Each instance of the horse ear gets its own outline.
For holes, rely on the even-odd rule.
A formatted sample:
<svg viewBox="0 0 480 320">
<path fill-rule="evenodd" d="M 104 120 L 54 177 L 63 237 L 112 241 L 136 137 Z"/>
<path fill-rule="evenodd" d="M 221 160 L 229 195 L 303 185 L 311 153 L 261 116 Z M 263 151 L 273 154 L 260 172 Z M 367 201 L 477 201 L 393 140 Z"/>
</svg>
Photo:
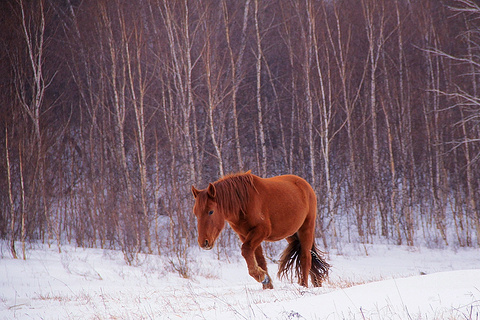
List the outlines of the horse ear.
<svg viewBox="0 0 480 320">
<path fill-rule="evenodd" d="M 216 195 L 216 191 L 215 187 L 211 182 L 208 187 L 207 192 L 208 196 L 212 199 L 214 199 Z"/>
<path fill-rule="evenodd" d="M 192 185 L 191 188 L 192 193 L 194 197 L 194 198 L 198 198 L 197 197 L 200 191 L 198 190 Z"/>
</svg>

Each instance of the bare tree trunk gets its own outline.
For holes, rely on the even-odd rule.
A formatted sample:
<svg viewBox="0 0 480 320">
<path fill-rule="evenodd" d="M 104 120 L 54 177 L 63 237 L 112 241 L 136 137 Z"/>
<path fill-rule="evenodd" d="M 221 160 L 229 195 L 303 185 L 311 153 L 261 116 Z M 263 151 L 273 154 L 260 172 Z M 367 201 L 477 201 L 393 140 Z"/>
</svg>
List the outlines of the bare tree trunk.
<svg viewBox="0 0 480 320">
<path fill-rule="evenodd" d="M 296 64 L 295 59 L 295 48 L 293 42 L 293 35 L 292 28 L 290 24 L 285 23 L 283 26 L 284 34 L 285 32 L 284 40 L 288 50 L 289 64 L 291 71 L 290 90 L 292 91 L 290 103 L 290 125 L 289 130 L 290 138 L 288 142 L 288 146 L 285 147 L 289 150 L 286 153 L 286 159 L 288 167 L 288 173 L 293 174 L 294 172 L 294 155 L 295 133 L 295 129 L 297 108 L 298 108 L 296 99 L 297 91 L 297 86 L 295 68 Z M 285 2 L 281 2 L 282 8 L 282 14 L 286 15 L 284 16 L 283 20 L 288 20 L 291 13 L 289 11 L 289 7 L 285 8 L 284 6 Z"/>
<path fill-rule="evenodd" d="M 382 102 L 382 106 L 385 116 L 387 131 L 388 144 L 389 154 L 389 160 L 391 177 L 391 181 L 390 202 L 395 230 L 396 230 L 397 244 L 400 245 L 402 244 L 402 238 L 401 234 L 400 223 L 396 205 L 397 197 L 397 184 L 396 169 L 393 144 L 393 138 L 392 127 L 388 111 Z"/>
<path fill-rule="evenodd" d="M 357 224 L 358 235 L 363 238 L 364 234 L 363 225 L 363 211 L 359 205 L 360 202 L 357 195 L 356 174 L 356 160 L 354 147 L 353 134 L 352 114 L 354 106 L 354 103 L 349 102 L 347 87 L 347 59 L 344 57 L 349 55 L 350 39 L 351 30 L 349 29 L 345 40 L 340 24 L 340 19 L 338 7 L 334 1 L 333 8 L 335 16 L 337 41 L 335 42 L 332 35 L 332 29 L 328 23 L 328 19 L 325 19 L 328 35 L 339 75 L 340 76 L 343 104 L 346 114 L 346 120 L 349 156 L 349 175 L 351 183 L 350 195 L 352 198 Z M 325 17 L 328 16 L 324 4 L 323 8 Z"/>
<path fill-rule="evenodd" d="M 466 30 L 465 35 L 466 37 L 467 51 L 465 56 L 453 56 L 441 51 L 436 41 L 433 50 L 428 53 L 438 55 L 436 67 L 438 64 L 438 60 L 445 58 L 455 61 L 461 64 L 465 64 L 471 77 L 471 91 L 468 93 L 459 88 L 456 93 L 446 95 L 456 98 L 455 101 L 460 101 L 459 105 L 460 113 L 460 121 L 456 124 L 460 126 L 463 135 L 462 139 L 456 146 L 464 146 L 464 153 L 466 164 L 465 168 L 467 177 L 466 194 L 466 206 L 467 214 L 475 225 L 477 236 L 477 244 L 480 245 L 480 209 L 478 205 L 478 177 L 475 177 L 475 166 L 480 154 L 471 156 L 475 149 L 475 145 L 478 145 L 480 132 L 478 128 L 477 121 L 480 117 L 480 101 L 478 97 L 478 83 L 477 78 L 480 65 L 478 61 L 478 53 L 475 53 L 480 47 L 478 43 L 478 38 L 475 21 L 480 15 L 480 6 L 476 1 L 468 0 L 459 0 L 449 9 L 456 13 L 464 15 Z M 438 76 L 436 83 L 432 77 L 432 83 L 437 84 L 436 93 L 443 93 L 438 90 Z M 441 211 L 439 219 L 443 219 Z M 467 232 L 467 242 L 470 242 L 469 238 Z M 441 223 L 438 227 L 443 230 Z M 430 65 L 433 65 L 430 58 Z"/>
<path fill-rule="evenodd" d="M 178 27 L 173 20 L 171 5 L 168 0 L 163 0 L 163 9 L 160 10 L 164 16 L 164 20 L 166 28 L 173 65 L 175 86 L 181 94 L 178 97 L 182 107 L 183 121 L 181 121 L 183 132 L 183 140 L 187 151 L 188 167 L 188 174 L 189 180 L 187 184 L 194 184 L 197 179 L 197 172 L 201 172 L 195 168 L 197 151 L 194 150 L 192 134 L 190 129 L 190 125 L 192 121 L 192 113 L 194 110 L 192 80 L 192 72 L 193 68 L 191 54 L 191 49 L 189 7 L 187 0 L 184 1 L 184 21 L 182 21 L 182 25 Z M 184 39 L 180 38 L 178 28 L 183 28 L 182 32 Z M 182 48 L 184 52 L 180 52 L 178 48 Z"/>
<path fill-rule="evenodd" d="M 392 89 L 390 86 L 390 75 L 388 71 L 386 58 L 384 49 L 381 53 L 383 70 L 385 93 L 386 98 L 381 100 L 381 104 L 385 119 L 387 130 L 388 151 L 389 156 L 390 180 L 391 185 L 389 189 L 390 197 L 390 207 L 398 245 L 402 245 L 402 238 L 400 226 L 400 218 L 397 209 L 397 201 L 398 187 L 396 171 L 396 163 L 394 151 L 394 125 L 395 121 L 393 118 L 394 110 L 393 103 L 395 100 L 392 95 Z"/>
<path fill-rule="evenodd" d="M 310 181 L 314 189 L 316 188 L 316 176 L 315 171 L 316 163 L 315 150 L 316 152 L 314 136 L 313 94 L 311 84 L 312 80 L 311 71 L 314 56 L 313 53 L 313 39 L 311 21 L 309 21 L 309 11 L 312 9 L 309 0 L 305 0 L 305 13 L 300 7 L 300 3 L 296 3 L 294 4 L 297 16 L 299 17 L 300 31 L 300 35 L 303 46 L 303 59 L 302 63 L 303 73 L 303 80 L 305 89 L 306 111 L 307 115 L 306 124 L 298 124 L 307 129 L 307 140 L 309 152 L 309 168 Z M 305 21 L 301 18 L 306 16 Z"/>
<path fill-rule="evenodd" d="M 9 198 L 11 223 L 10 230 L 11 234 L 10 237 L 10 250 L 14 259 L 18 259 L 15 247 L 15 224 L 16 224 L 14 204 L 12 192 L 11 174 L 10 165 L 9 147 L 8 140 L 8 130 L 9 129 L 5 128 L 5 144 L 7 172 L 7 176 L 8 192 Z"/>
<path fill-rule="evenodd" d="M 25 242 L 26 238 L 25 219 L 25 190 L 24 183 L 23 166 L 22 147 L 23 146 L 19 145 L 19 167 L 20 177 L 21 199 L 21 233 L 22 251 L 24 261 L 26 258 L 26 249 Z"/>
<path fill-rule="evenodd" d="M 34 130 L 37 161 L 38 185 L 40 190 L 42 209 L 46 224 L 47 240 L 49 246 L 52 235 L 52 231 L 46 196 L 45 183 L 45 153 L 42 134 L 40 126 L 40 122 L 43 110 L 42 109 L 46 89 L 52 79 L 46 79 L 43 68 L 45 61 L 44 53 L 46 40 L 45 38 L 45 24 L 44 5 L 43 0 L 39 2 L 40 6 L 38 9 L 38 20 L 34 24 L 30 22 L 25 11 L 25 6 L 23 0 L 17 0 L 21 10 L 22 34 L 27 47 L 28 61 L 30 64 L 32 76 L 32 87 L 27 91 L 23 84 L 20 85 L 21 90 L 17 90 L 17 96 L 23 108 L 32 122 Z M 24 81 L 23 76 L 19 74 L 17 81 Z M 29 13 L 35 14 L 33 11 Z"/>
<path fill-rule="evenodd" d="M 121 209 L 123 216 L 122 224 L 119 231 L 121 239 L 120 244 L 121 245 L 125 260 L 128 264 L 132 264 L 139 253 L 141 241 L 136 218 L 136 209 L 134 203 L 134 194 L 127 159 L 125 137 L 125 122 L 127 111 L 126 99 L 127 79 L 127 70 L 125 58 L 123 53 L 125 42 L 121 45 L 117 45 L 113 33 L 112 20 L 104 3 L 101 7 L 101 13 L 106 32 L 107 49 L 111 63 L 110 68 L 106 70 L 109 77 L 110 84 L 113 95 L 113 99 L 112 103 L 114 119 L 114 130 L 113 135 L 116 160 L 121 170 L 121 179 L 124 183 L 127 200 Z M 124 29 L 122 18 L 121 7 L 116 8 L 120 26 Z"/>
<path fill-rule="evenodd" d="M 193 67 L 191 53 L 191 47 L 192 47 L 190 35 L 189 14 L 189 9 L 188 0 L 184 0 L 185 14 L 184 28 L 185 36 L 185 42 L 184 46 L 185 50 L 186 67 L 186 71 L 187 106 L 185 109 L 185 125 L 184 127 L 190 163 L 190 178 L 192 182 L 196 182 L 197 177 L 196 172 L 197 170 L 195 166 L 196 159 L 198 159 L 197 152 L 197 148 L 193 147 L 192 139 L 189 125 L 190 125 L 191 114 L 195 112 L 193 96 L 192 79 L 192 73 Z M 193 121 L 195 128 L 196 124 L 195 121 Z"/>
<path fill-rule="evenodd" d="M 244 170 L 244 167 L 241 149 L 238 121 L 237 102 L 237 95 L 241 82 L 243 78 L 242 71 L 243 58 L 245 50 L 247 37 L 246 31 L 247 31 L 250 2 L 252 0 L 247 0 L 244 6 L 243 22 L 242 27 L 241 42 L 240 47 L 236 61 L 234 56 L 233 49 L 231 44 L 230 25 L 231 22 L 228 14 L 228 10 L 226 0 L 222 0 L 222 5 L 225 28 L 226 40 L 227 41 L 230 59 L 230 64 L 232 84 L 232 107 L 234 126 L 234 135 L 236 150 L 237 164 L 240 171 Z"/>
<path fill-rule="evenodd" d="M 433 55 L 434 54 L 426 53 L 427 65 L 427 71 L 429 82 L 429 88 L 431 88 L 432 93 L 430 93 L 432 110 L 432 122 L 430 126 L 431 142 L 431 147 L 432 151 L 430 167 L 431 177 L 431 184 L 434 210 L 433 213 L 433 217 L 437 228 L 444 242 L 448 245 L 447 239 L 445 219 L 445 201 L 443 191 L 443 174 L 444 168 L 442 156 L 440 134 L 441 128 L 439 120 L 440 104 L 439 98 L 440 86 L 440 58 Z M 438 43 L 436 39 L 436 35 L 432 32 L 429 36 L 434 48 L 438 48 Z"/>
<path fill-rule="evenodd" d="M 125 46 L 126 61 L 128 73 L 128 79 L 130 87 L 130 93 L 132 97 L 132 103 L 135 114 L 137 135 L 136 140 L 137 144 L 138 164 L 140 175 L 140 188 L 143 226 L 145 235 L 145 240 L 148 253 L 152 253 L 149 220 L 148 214 L 149 210 L 146 196 L 148 184 L 147 177 L 147 161 L 145 137 L 145 133 L 146 129 L 144 101 L 147 83 L 141 63 L 142 61 L 142 41 L 140 32 L 136 26 L 133 35 L 135 39 L 133 46 L 134 53 L 135 55 L 133 59 L 130 55 L 130 50 L 129 41 L 124 23 L 123 35 L 123 39 Z"/>
<path fill-rule="evenodd" d="M 467 216 L 471 216 L 473 218 L 475 226 L 477 237 L 477 245 L 480 245 L 480 214 L 475 198 L 474 184 L 473 163 L 471 156 L 470 144 L 469 140 L 470 140 L 466 127 L 466 123 L 463 110 L 461 110 L 462 119 L 461 122 L 462 129 L 465 139 L 465 144 L 464 142 L 465 150 L 466 167 L 467 181 Z"/>
<path fill-rule="evenodd" d="M 210 20 L 207 13 L 205 13 L 205 20 L 202 22 L 205 26 L 205 49 L 203 53 L 204 56 L 205 74 L 207 84 L 208 98 L 206 108 L 208 119 L 210 137 L 215 150 L 218 163 L 219 172 L 220 176 L 224 176 L 224 165 L 221 146 L 216 135 L 215 128 L 220 126 L 215 123 L 213 112 L 218 106 L 218 93 L 219 83 L 211 83 L 216 80 L 211 78 L 218 78 L 218 75 L 212 76 L 212 71 L 214 64 L 212 61 L 213 50 L 210 38 L 211 38 L 213 30 L 210 29 L 210 22 L 206 20 Z M 215 70 L 215 74 L 219 72 L 219 70 Z"/>
<path fill-rule="evenodd" d="M 474 162 L 471 158 L 471 144 L 474 138 L 470 136 L 467 130 L 467 122 L 464 114 L 464 110 L 460 107 L 461 117 L 461 124 L 465 142 L 464 141 L 466 163 L 467 185 L 467 217 L 471 216 L 474 221 L 476 231 L 477 245 L 480 246 L 480 210 L 477 206 L 474 183 L 475 179 L 473 169 Z M 469 65 L 471 72 L 471 79 L 473 91 L 472 94 L 473 97 L 478 97 L 477 92 L 478 83 L 477 78 L 478 71 L 475 67 L 475 63 L 472 45 L 471 33 L 469 29 L 467 33 L 467 48 Z M 479 17 L 480 15 L 480 6 L 471 3 L 468 5 L 476 9 L 473 11 L 476 12 Z M 467 243 L 470 243 L 469 238 L 467 235 Z M 470 26 L 467 21 L 467 26 Z M 477 107 L 480 105 L 477 102 Z"/>
<path fill-rule="evenodd" d="M 334 205 L 334 196 L 332 184 L 332 178 L 330 172 L 330 144 L 334 134 L 330 133 L 330 128 L 334 113 L 331 101 L 331 86 L 329 86 L 329 93 L 326 92 L 325 83 L 332 83 L 331 75 L 330 59 L 328 50 L 325 50 L 326 54 L 325 58 L 320 60 L 319 51 L 327 44 L 319 45 L 317 35 L 316 18 L 311 0 L 307 0 L 307 17 L 309 24 L 310 33 L 315 60 L 315 65 L 319 81 L 320 99 L 319 103 L 320 126 L 320 135 L 326 186 L 327 206 L 328 210 L 327 214 L 331 230 L 332 243 L 335 248 L 339 243 L 337 235 Z M 327 75 L 322 70 L 322 62 L 327 64 Z M 311 153 L 311 158 L 315 155 Z M 309 106 L 309 113 L 311 112 Z"/>
<path fill-rule="evenodd" d="M 402 208 L 405 218 L 407 236 L 407 244 L 413 247 L 414 241 L 414 233 L 413 198 L 409 192 L 412 191 L 414 183 L 414 162 L 412 148 L 413 144 L 411 140 L 412 133 L 411 122 L 411 110 L 410 99 L 406 98 L 405 73 L 405 68 L 404 64 L 405 58 L 403 39 L 402 18 L 399 7 L 399 1 L 395 0 L 396 21 L 397 20 L 398 65 L 399 105 L 401 124 L 400 128 L 401 132 L 401 149 L 403 157 L 403 167 L 408 168 L 402 178 L 401 196 L 403 205 Z"/>
<path fill-rule="evenodd" d="M 349 67 L 350 59 L 346 58 L 351 54 L 352 28 L 349 26 L 345 33 L 341 26 L 342 16 L 339 14 L 344 11 L 339 9 L 339 7 L 335 1 L 333 4 L 333 13 L 335 17 L 335 28 L 330 26 L 327 18 L 325 18 L 326 29 L 336 65 L 341 84 L 341 97 L 346 116 L 345 122 L 347 134 L 349 163 L 348 167 L 349 185 L 349 194 L 353 203 L 358 232 L 359 236 L 363 238 L 365 234 L 364 232 L 363 223 L 365 212 L 364 201 L 361 201 L 361 190 L 364 183 L 360 178 L 361 174 L 357 172 L 357 168 L 354 137 L 354 125 L 352 117 L 354 110 L 366 77 L 368 66 L 368 61 L 364 62 L 363 73 L 357 84 L 352 82 L 352 73 L 353 66 Z M 329 13 L 324 2 L 323 7 L 324 16 L 328 17 Z M 354 84 L 357 87 L 350 87 Z"/>
<path fill-rule="evenodd" d="M 262 151 L 261 166 L 259 169 L 261 170 L 261 176 L 265 177 L 267 173 L 267 154 L 263 121 L 262 98 L 261 91 L 262 81 L 261 83 L 262 66 L 263 54 L 262 50 L 260 30 L 259 23 L 259 1 L 255 0 L 255 12 L 254 16 L 255 24 L 256 42 L 257 46 L 256 55 L 256 98 L 257 112 L 258 130 L 260 145 Z"/>
<path fill-rule="evenodd" d="M 159 204 L 161 200 L 163 204 L 163 202 L 160 195 L 160 191 L 162 187 L 160 180 L 160 169 L 159 152 L 160 154 L 159 145 L 159 140 L 157 132 L 155 130 L 155 172 L 154 170 L 155 176 L 153 204 L 154 208 L 153 210 L 155 225 L 155 240 L 157 248 L 157 254 L 160 255 L 162 254 L 162 247 L 159 236 L 159 230 L 158 219 L 161 214 L 165 214 L 165 212 L 160 212 L 160 210 L 165 210 L 165 205 L 161 209 Z M 163 104 L 166 102 L 163 100 Z"/>
<path fill-rule="evenodd" d="M 313 98 L 311 86 L 311 67 L 313 59 L 313 52 L 312 29 L 308 28 L 306 36 L 305 51 L 304 71 L 305 75 L 306 97 L 307 108 L 308 116 L 308 121 L 307 125 L 308 131 L 309 158 L 310 170 L 310 177 L 312 186 L 316 189 L 316 178 L 315 171 L 316 163 L 315 150 L 316 152 L 314 137 L 314 128 L 313 105 Z M 308 11 L 311 8 L 307 8 Z"/>
<path fill-rule="evenodd" d="M 368 50 L 370 73 L 370 86 L 369 99 L 371 122 L 373 180 L 374 188 L 374 192 L 381 217 L 381 225 L 382 235 L 388 237 L 388 217 L 386 209 L 383 203 L 383 198 L 379 166 L 380 168 L 379 152 L 377 114 L 377 70 L 379 58 L 383 49 L 384 39 L 384 24 L 385 14 L 383 4 L 380 8 L 376 7 L 376 1 L 366 0 L 362 0 L 362 6 L 368 42 Z M 378 21 L 373 20 L 378 16 Z"/>
</svg>

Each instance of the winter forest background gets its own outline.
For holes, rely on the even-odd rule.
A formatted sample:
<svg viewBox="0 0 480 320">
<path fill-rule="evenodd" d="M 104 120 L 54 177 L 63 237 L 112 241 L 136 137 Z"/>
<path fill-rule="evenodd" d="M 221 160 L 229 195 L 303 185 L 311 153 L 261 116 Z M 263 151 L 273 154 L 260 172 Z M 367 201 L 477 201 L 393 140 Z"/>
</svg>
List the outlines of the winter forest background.
<svg viewBox="0 0 480 320">
<path fill-rule="evenodd" d="M 254 174 L 265 177 L 289 173 L 300 175 L 313 185 L 318 197 L 317 237 L 326 249 L 348 242 L 475 246 L 480 246 L 480 76 L 480 6 L 474 0 L 248 0 L 178 1 L 156 0 L 116 1 L 71 0 L 1 0 L 0 4 L 0 238 L 12 245 L 11 254 L 25 257 L 12 244 L 38 241 L 54 245 L 70 243 L 77 246 L 122 249 L 126 262 L 133 263 L 137 254 L 176 252 L 180 262 L 188 247 L 196 244 L 196 222 L 192 212 L 191 184 L 201 189 L 224 174 L 251 169 Z M 236 243 L 236 236 L 227 228 L 219 241 L 219 251 Z"/>
</svg>

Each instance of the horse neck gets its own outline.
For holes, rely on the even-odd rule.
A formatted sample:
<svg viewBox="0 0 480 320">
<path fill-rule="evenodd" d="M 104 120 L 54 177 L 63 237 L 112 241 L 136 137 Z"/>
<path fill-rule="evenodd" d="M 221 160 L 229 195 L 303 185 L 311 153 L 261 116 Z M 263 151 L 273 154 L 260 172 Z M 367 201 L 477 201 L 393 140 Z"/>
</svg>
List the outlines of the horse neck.
<svg viewBox="0 0 480 320">
<path fill-rule="evenodd" d="M 239 179 L 235 180 L 220 183 L 216 186 L 217 188 L 218 204 L 221 208 L 226 220 L 229 222 L 235 222 L 240 220 L 243 214 L 245 214 L 252 197 L 257 191 L 254 184 L 252 184 L 253 180 L 252 181 L 244 179 Z"/>
</svg>

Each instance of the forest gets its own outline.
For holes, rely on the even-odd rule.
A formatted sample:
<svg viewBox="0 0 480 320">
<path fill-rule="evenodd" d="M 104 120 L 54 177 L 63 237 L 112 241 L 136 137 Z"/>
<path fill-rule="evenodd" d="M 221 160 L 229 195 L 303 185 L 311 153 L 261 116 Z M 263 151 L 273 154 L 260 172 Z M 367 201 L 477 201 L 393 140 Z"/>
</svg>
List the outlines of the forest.
<svg viewBox="0 0 480 320">
<path fill-rule="evenodd" d="M 165 253 L 174 251 L 180 256 L 197 241 L 191 185 L 201 188 L 229 173 L 247 171 L 263 177 L 292 173 L 303 177 L 313 186 L 318 198 L 317 239 L 324 249 L 352 241 L 363 243 L 385 242 L 412 246 L 423 242 L 430 246 L 480 246 L 480 6 L 476 0 L 138 0 L 9 0 L 0 2 L 0 236 L 14 257 L 25 258 L 25 243 L 40 242 L 61 248 L 63 244 L 123 250 L 126 262 L 133 263 L 138 253 Z M 227 248 L 238 241 L 232 230 L 226 229 L 218 245 Z"/>
</svg>

